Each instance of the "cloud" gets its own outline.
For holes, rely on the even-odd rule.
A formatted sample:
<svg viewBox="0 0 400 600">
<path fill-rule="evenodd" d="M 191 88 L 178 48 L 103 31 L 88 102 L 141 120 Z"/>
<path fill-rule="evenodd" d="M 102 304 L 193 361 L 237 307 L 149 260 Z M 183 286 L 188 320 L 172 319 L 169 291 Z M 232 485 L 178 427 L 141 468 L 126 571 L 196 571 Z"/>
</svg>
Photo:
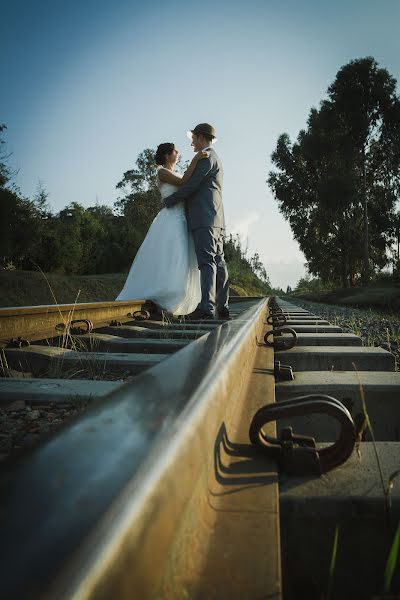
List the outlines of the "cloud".
<svg viewBox="0 0 400 600">
<path fill-rule="evenodd" d="M 305 261 L 301 261 L 296 259 L 292 260 L 281 260 L 274 259 L 270 260 L 265 260 L 264 263 L 270 280 L 273 287 L 280 287 L 285 290 L 289 284 L 293 289 L 300 278 L 305 276 L 306 272 L 305 265 Z"/>
<path fill-rule="evenodd" d="M 272 227 L 272 231 L 268 231 L 268 236 L 269 246 L 265 249 L 265 231 L 262 231 L 262 237 L 260 237 L 259 228 L 253 226 L 257 223 L 260 223 L 261 216 L 259 212 L 255 211 L 251 211 L 246 214 L 236 222 L 230 230 L 233 235 L 239 235 L 243 250 L 250 244 L 250 254 L 257 251 L 260 255 L 273 287 L 280 287 L 285 290 L 289 284 L 293 289 L 300 278 L 304 276 L 306 272 L 305 265 L 305 259 L 297 244 L 292 237 L 284 236 L 280 234 L 275 239 L 274 235 L 278 229 L 278 225 Z"/>
<path fill-rule="evenodd" d="M 231 232 L 234 236 L 239 235 L 240 240 L 242 245 L 246 245 L 249 237 L 251 226 L 259 220 L 260 216 L 258 212 L 253 211 L 249 213 L 245 216 L 238 222 L 232 227 Z"/>
</svg>

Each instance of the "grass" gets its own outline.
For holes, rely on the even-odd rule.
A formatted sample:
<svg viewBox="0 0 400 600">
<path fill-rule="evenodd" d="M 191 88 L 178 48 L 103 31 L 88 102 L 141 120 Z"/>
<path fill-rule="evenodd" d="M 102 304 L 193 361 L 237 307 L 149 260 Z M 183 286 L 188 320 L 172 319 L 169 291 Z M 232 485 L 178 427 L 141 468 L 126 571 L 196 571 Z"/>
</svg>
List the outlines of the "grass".
<svg viewBox="0 0 400 600">
<path fill-rule="evenodd" d="M 336 566 L 337 554 L 338 543 L 339 533 L 339 527 L 340 526 L 336 525 L 335 530 L 333 543 L 332 548 L 331 558 L 329 568 L 329 574 L 327 591 L 326 598 L 328 600 L 330 600 L 332 596 L 333 584 L 335 570 Z"/>
<path fill-rule="evenodd" d="M 94 380 L 110 379 L 110 375 L 106 370 L 107 360 L 94 358 L 87 362 L 81 362 L 78 357 L 77 365 L 68 370 L 65 369 L 63 359 L 52 360 L 50 364 L 49 368 L 43 376 L 52 379 L 74 379 L 80 376 L 79 378 Z M 98 351 L 99 342 L 90 334 L 87 335 L 87 344 L 69 333 L 69 327 L 66 332 L 60 339 L 59 347 L 65 349 L 70 349 L 78 353 L 87 352 L 96 353 Z"/>
<path fill-rule="evenodd" d="M 74 310 L 78 301 L 83 302 L 114 300 L 122 287 L 126 277 L 126 274 L 112 274 L 97 276 L 66 276 L 46 274 L 38 266 L 38 272 L 24 271 L 0 271 L 0 288 L 3 292 L 1 296 L 2 304 L 8 306 L 44 304 L 73 304 L 66 318 L 59 309 L 63 330 L 59 339 L 58 347 L 79 352 L 98 352 L 98 343 L 92 336 L 88 335 L 88 344 L 83 343 L 70 333 L 71 322 L 74 318 Z M 107 361 L 103 359 L 82 363 L 76 367 L 66 370 L 62 358 L 52 360 L 43 377 L 69 379 L 79 375 L 84 378 L 100 380 L 104 379 L 115 379 L 107 371 Z M 0 368 L 5 376 L 12 374 L 3 356 L 0 361 Z M 165 326 L 173 322 L 164 311 L 162 321 Z M 180 339 L 188 339 L 182 329 Z M 172 337 L 169 332 L 165 330 L 165 338 Z M 199 328 L 197 338 L 205 332 Z M 196 325 L 188 325 L 188 329 L 194 329 Z M 52 342 L 48 341 L 49 347 Z"/>
<path fill-rule="evenodd" d="M 4 377 L 10 377 L 12 376 L 11 371 L 12 371 L 9 367 L 6 355 L 4 349 L 2 349 L 0 355 L 0 366 L 3 378 Z"/>
<path fill-rule="evenodd" d="M 391 511 L 391 495 L 394 483 L 394 481 L 400 474 L 400 469 L 398 469 L 390 475 L 386 491 L 386 495 L 388 500 L 388 504 L 389 512 Z"/>
<path fill-rule="evenodd" d="M 126 279 L 126 274 L 111 274 L 70 276 L 54 274 L 46 274 L 34 271 L 0 271 L 0 307 L 11 307 L 54 304 L 68 304 L 73 303 L 79 290 L 79 302 L 90 302 L 113 301 L 122 289 Z M 255 279 L 238 275 L 230 287 L 231 294 L 241 296 L 264 295 Z"/>
<path fill-rule="evenodd" d="M 50 304 L 66 304 L 73 303 L 79 290 L 80 302 L 108 301 L 114 300 L 122 288 L 126 278 L 126 274 L 113 274 L 93 276 L 69 276 L 29 271 L 0 271 L 0 301 L 2 307 Z"/>
<path fill-rule="evenodd" d="M 388 503 L 387 492 L 388 488 L 385 484 L 384 480 L 383 469 L 380 461 L 373 429 L 367 410 L 367 409 L 364 391 L 360 377 L 359 373 L 354 362 L 352 364 L 356 372 L 357 377 L 359 382 L 360 394 L 361 399 L 364 418 L 364 423 L 359 434 L 359 438 L 357 442 L 357 451 L 359 458 L 361 457 L 360 448 L 361 441 L 363 432 L 368 428 L 371 438 L 377 463 L 380 479 L 383 491 L 384 499 L 384 511 L 385 523 L 386 521 Z"/>
<path fill-rule="evenodd" d="M 82 290 L 78 289 L 66 319 L 58 305 L 64 302 L 59 302 L 56 296 L 57 291 L 52 286 L 51 276 L 46 275 L 38 266 L 39 272 L 34 274 L 40 277 L 40 281 L 47 290 L 48 296 L 58 308 L 63 327 L 62 335 L 58 339 L 58 348 L 65 349 L 70 349 L 76 352 L 90 352 L 97 353 L 99 342 L 89 334 L 87 338 L 89 343 L 86 344 L 76 337 L 70 332 L 76 306 Z M 80 368 L 73 367 L 68 370 L 65 369 L 63 357 L 51 359 L 50 364 L 48 368 L 42 377 L 53 379 L 71 379 L 81 374 L 87 375 L 85 378 L 99 380 L 104 379 L 106 375 L 106 360 L 95 360 L 83 363 L 80 363 Z M 4 374 L 10 376 L 10 372 L 4 355 L 1 360 L 1 366 Z M 47 346 L 52 347 L 51 341 L 47 339 Z M 70 303 L 69 300 L 64 303 Z"/>
<path fill-rule="evenodd" d="M 365 430 L 368 429 L 370 433 L 374 449 L 384 497 L 384 528 L 388 527 L 389 523 L 387 518 L 388 514 L 391 516 L 391 492 L 393 488 L 394 481 L 400 474 L 400 468 L 390 475 L 387 485 L 385 485 L 382 465 L 380 461 L 372 425 L 368 414 L 364 392 L 357 368 L 353 363 L 359 382 L 360 395 L 362 404 L 364 419 L 364 423 L 359 433 L 357 443 L 357 453 L 361 459 L 360 447 L 361 439 Z M 395 532 L 386 563 L 384 574 L 384 581 L 383 592 L 385 596 L 373 596 L 377 598 L 386 597 L 390 593 L 394 574 L 398 561 L 400 550 L 400 522 Z M 321 599 L 330 600 L 334 597 L 333 592 L 334 576 L 336 567 L 339 533 L 339 525 L 336 525 L 332 546 L 329 568 L 326 595 L 321 594 Z"/>
<path fill-rule="evenodd" d="M 388 557 L 384 574 L 384 593 L 389 593 L 391 588 L 392 581 L 396 565 L 398 561 L 399 552 L 400 546 L 400 524 L 399 524 L 396 531 L 390 551 Z"/>
<path fill-rule="evenodd" d="M 398 315 L 385 314 L 380 311 L 353 309 L 340 306 L 318 306 L 312 302 L 306 301 L 299 304 L 308 307 L 312 312 L 324 309 L 326 317 L 332 322 L 349 330 L 362 337 L 365 343 L 372 346 L 385 340 L 389 350 L 393 350 L 393 346 L 400 341 L 400 328 Z M 394 481 L 400 474 L 400 468 L 392 473 L 386 483 L 371 422 L 368 413 L 364 391 L 357 368 L 353 363 L 359 382 L 360 395 L 364 419 L 363 425 L 359 430 L 356 448 L 359 458 L 361 458 L 360 450 L 363 433 L 368 429 L 372 442 L 376 459 L 377 469 L 377 475 L 380 479 L 383 495 L 383 521 L 382 525 L 387 536 L 392 536 L 390 547 L 383 576 L 384 582 L 384 594 L 389 594 L 392 586 L 392 581 L 398 561 L 400 550 L 400 523 L 394 532 L 391 497 Z M 336 561 L 338 534 L 338 528 L 336 527 L 331 556 L 326 598 L 331 598 L 333 585 L 333 577 Z M 377 597 L 390 597 L 385 595 Z M 334 315 L 336 309 L 338 314 Z"/>
<path fill-rule="evenodd" d="M 342 327 L 344 332 L 352 332 L 361 338 L 364 346 L 376 347 L 380 346 L 391 352 L 397 358 L 397 370 L 400 366 L 400 317 L 398 313 L 394 314 L 378 309 L 361 309 L 353 307 L 345 307 L 342 305 L 324 304 L 301 299 L 292 299 L 292 302 L 320 315 L 328 320 L 333 324 Z"/>
<path fill-rule="evenodd" d="M 243 272 L 240 270 L 235 268 L 235 265 L 228 265 L 229 274 L 231 281 L 231 289 L 236 295 L 245 296 L 263 296 L 268 294 L 265 287 L 259 279 L 251 272 Z"/>
<path fill-rule="evenodd" d="M 400 310 L 400 284 L 386 287 L 382 286 L 371 286 L 363 288 L 359 287 L 355 288 L 337 288 L 332 290 L 328 290 L 312 292 L 296 292 L 292 294 L 292 297 L 302 298 L 306 300 L 331 304 L 336 304 L 344 306 L 352 306 L 360 308 L 376 308 L 382 310 L 395 312 Z"/>
</svg>

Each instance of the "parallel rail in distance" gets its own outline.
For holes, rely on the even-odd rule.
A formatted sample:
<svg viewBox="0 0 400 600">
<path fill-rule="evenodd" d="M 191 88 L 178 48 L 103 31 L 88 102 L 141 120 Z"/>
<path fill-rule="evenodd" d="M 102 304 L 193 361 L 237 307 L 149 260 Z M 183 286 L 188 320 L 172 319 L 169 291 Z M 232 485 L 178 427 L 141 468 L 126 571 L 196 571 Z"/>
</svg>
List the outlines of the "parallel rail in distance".
<svg viewBox="0 0 400 600">
<path fill-rule="evenodd" d="M 261 597 L 268 592 L 273 598 L 280 598 L 280 559 L 276 466 L 254 455 L 247 436 L 248 426 L 255 411 L 263 404 L 274 401 L 273 350 L 257 345 L 267 329 L 264 323 L 267 300 L 260 300 L 237 320 L 225 323 L 124 385 L 94 406 L 77 421 L 68 425 L 54 438 L 2 475 L 1 525 L 3 578 L 0 583 L 1 595 L 8 598 L 133 598 L 174 598 L 195 595 L 202 598 L 234 598 Z"/>
<path fill-rule="evenodd" d="M 144 299 L 135 301 L 101 302 L 89 303 L 31 306 L 0 308 L 0 340 L 11 337 L 41 334 L 45 332 L 55 332 L 56 325 L 60 323 L 66 323 L 72 319 L 89 319 L 94 322 L 102 322 L 111 319 L 125 318 L 127 314 L 141 309 L 145 303 Z"/>
</svg>

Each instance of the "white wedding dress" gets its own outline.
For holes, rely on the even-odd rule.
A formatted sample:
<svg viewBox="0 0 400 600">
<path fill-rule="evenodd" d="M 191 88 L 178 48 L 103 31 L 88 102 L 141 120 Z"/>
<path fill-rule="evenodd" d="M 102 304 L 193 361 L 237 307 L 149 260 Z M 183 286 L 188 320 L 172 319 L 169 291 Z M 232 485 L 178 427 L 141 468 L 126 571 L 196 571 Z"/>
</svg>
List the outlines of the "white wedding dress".
<svg viewBox="0 0 400 600">
<path fill-rule="evenodd" d="M 132 265 L 124 286 L 116 300 L 133 300 L 138 299 L 151 300 L 163 309 L 174 315 L 185 315 L 195 310 L 201 299 L 200 277 L 192 235 L 188 231 L 183 201 L 170 208 L 163 208 L 154 219 L 143 242 L 138 251 Z M 157 178 L 161 196 L 165 198 L 177 190 L 176 186 L 162 182 Z"/>
</svg>

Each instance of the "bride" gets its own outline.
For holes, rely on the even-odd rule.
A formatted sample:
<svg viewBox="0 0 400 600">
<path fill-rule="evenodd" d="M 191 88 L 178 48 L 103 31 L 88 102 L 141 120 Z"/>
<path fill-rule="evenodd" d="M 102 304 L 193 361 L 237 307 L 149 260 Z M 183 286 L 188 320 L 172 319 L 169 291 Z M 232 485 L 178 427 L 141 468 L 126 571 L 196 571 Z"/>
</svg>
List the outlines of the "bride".
<svg viewBox="0 0 400 600">
<path fill-rule="evenodd" d="M 164 310 L 174 315 L 186 315 L 195 310 L 201 299 L 200 277 L 193 239 L 187 228 L 184 204 L 180 202 L 170 208 L 163 208 L 154 219 L 143 242 L 136 255 L 123 288 L 116 300 L 151 300 Z M 173 143 L 164 143 L 158 146 L 155 156 L 155 161 L 158 166 L 157 181 L 162 199 L 170 195 L 189 180 L 193 173 L 198 161 L 208 157 L 208 152 L 201 151 L 196 154 L 183 176 L 174 172 L 179 155 Z"/>
</svg>

